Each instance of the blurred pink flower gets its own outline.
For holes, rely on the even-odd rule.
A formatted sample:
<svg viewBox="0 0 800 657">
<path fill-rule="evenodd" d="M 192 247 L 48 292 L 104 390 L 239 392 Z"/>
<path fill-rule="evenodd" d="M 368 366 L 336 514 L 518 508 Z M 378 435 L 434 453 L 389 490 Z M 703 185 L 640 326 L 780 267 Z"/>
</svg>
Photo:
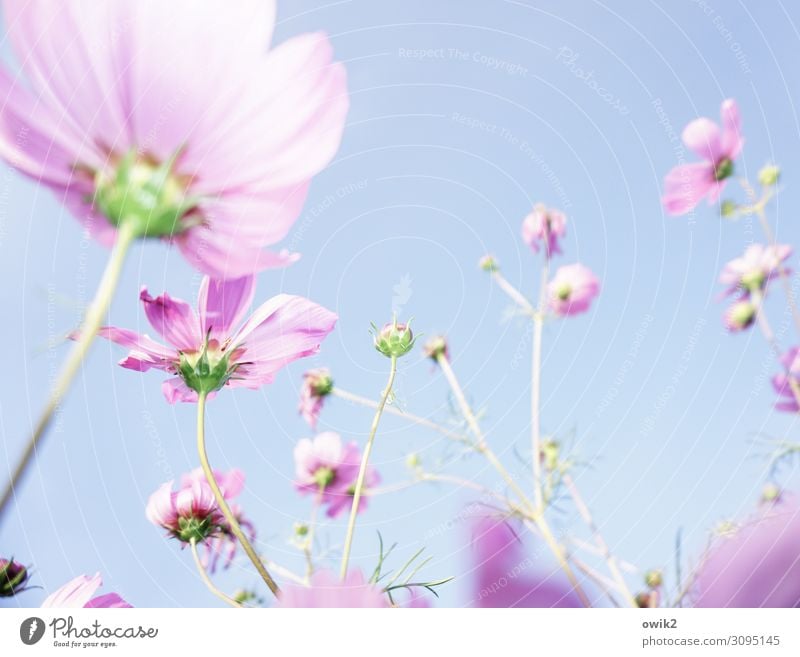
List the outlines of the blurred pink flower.
<svg viewBox="0 0 800 657">
<path fill-rule="evenodd" d="M 200 543 L 218 531 L 223 518 L 211 489 L 206 481 L 197 479 L 188 480 L 184 479 L 177 491 L 173 490 L 173 481 L 165 482 L 150 496 L 146 508 L 146 516 L 150 522 L 165 529 L 173 536 L 184 542 L 194 541 Z"/>
<path fill-rule="evenodd" d="M 98 572 L 92 577 L 82 575 L 75 578 L 47 597 L 40 607 L 45 608 L 131 608 L 132 606 L 115 593 L 104 594 L 96 597 L 92 597 L 102 584 L 102 578 Z"/>
<path fill-rule="evenodd" d="M 333 381 L 328 368 L 318 368 L 306 372 L 303 376 L 303 382 L 300 393 L 299 412 L 312 429 L 316 430 L 318 419 L 323 406 L 325 397 L 329 395 L 333 388 Z"/>
<path fill-rule="evenodd" d="M 236 331 L 253 298 L 255 279 L 251 277 L 219 281 L 204 277 L 200 289 L 197 312 L 186 302 L 172 298 L 166 293 L 154 299 L 143 286 L 140 296 L 148 320 L 152 326 L 171 346 L 164 346 L 145 336 L 126 329 L 108 327 L 100 328 L 99 335 L 131 350 L 127 357 L 120 361 L 120 366 L 142 372 L 154 368 L 177 375 L 163 382 L 162 389 L 168 402 L 195 402 L 199 389 L 211 393 L 225 386 L 255 389 L 272 382 L 277 371 L 292 361 L 317 353 L 321 342 L 333 330 L 337 315 L 302 297 L 281 294 L 263 303 Z"/>
<path fill-rule="evenodd" d="M 568 583 L 557 573 L 544 574 L 536 569 L 531 557 L 526 555 L 522 542 L 509 524 L 497 518 L 483 517 L 474 520 L 472 527 L 474 555 L 474 596 L 473 605 L 482 608 L 582 607 L 578 597 Z"/>
<path fill-rule="evenodd" d="M 743 141 L 740 130 L 740 118 L 737 103 L 732 99 L 726 99 L 721 106 L 722 129 L 709 118 L 698 118 L 689 123 L 683 131 L 682 138 L 685 145 L 704 161 L 676 166 L 665 177 L 665 191 L 662 201 L 667 213 L 675 215 L 686 214 L 695 208 L 703 197 L 707 197 L 709 204 L 717 202 L 726 183 L 726 179 L 733 174 L 734 161 L 741 152 Z"/>
<path fill-rule="evenodd" d="M 743 256 L 733 259 L 726 264 L 721 273 L 719 279 L 721 283 L 727 286 L 726 295 L 730 295 L 738 292 L 746 295 L 755 290 L 763 290 L 772 279 L 779 275 L 781 266 L 792 254 L 792 248 L 788 245 L 767 246 L 760 244 L 751 244 L 746 250 Z"/>
<path fill-rule="evenodd" d="M 726 310 L 723 316 L 723 322 L 727 330 L 731 332 L 737 332 L 745 330 L 753 324 L 757 317 L 758 310 L 753 303 L 746 299 L 734 303 Z"/>
<path fill-rule="evenodd" d="M 312 178 L 329 163 L 339 146 L 348 107 L 345 69 L 332 61 L 332 48 L 324 33 L 306 34 L 292 38 L 267 52 L 275 23 L 274 0 L 242 0 L 233 4 L 213 0 L 199 12 L 195 0 L 115 0 L 54 3 L 47 0 L 5 1 L 4 19 L 13 52 L 20 63 L 25 80 L 17 80 L 4 68 L 0 69 L 0 155 L 14 167 L 52 190 L 72 211 L 94 238 L 107 245 L 115 241 L 116 227 L 134 207 L 145 216 L 147 234 L 174 241 L 191 265 L 218 278 L 236 277 L 293 262 L 297 255 L 262 250 L 284 238 L 300 213 Z"/>
<path fill-rule="evenodd" d="M 771 504 L 761 515 L 748 521 L 731 535 L 718 537 L 717 541 L 698 568 L 692 590 L 693 607 L 723 607 L 746 608 L 770 607 L 791 608 L 800 607 L 800 508 L 793 502 Z"/>
<path fill-rule="evenodd" d="M 797 402 L 791 386 L 800 386 L 800 348 L 796 347 L 792 347 L 781 357 L 780 361 L 784 368 L 784 372 L 773 377 L 772 381 L 774 389 L 782 399 L 775 404 L 775 409 L 793 413 L 800 413 L 800 407 Z"/>
<path fill-rule="evenodd" d="M 580 264 L 573 264 L 558 268 L 547 287 L 547 293 L 550 309 L 557 315 L 561 316 L 578 314 L 588 310 L 593 299 L 599 294 L 600 286 L 598 279 L 588 268 Z"/>
<path fill-rule="evenodd" d="M 300 493 L 318 495 L 322 504 L 328 504 L 327 515 L 331 517 L 337 517 L 343 512 L 350 509 L 361 460 L 361 453 L 355 441 L 343 445 L 340 436 L 333 432 L 323 432 L 311 439 L 305 438 L 300 440 L 294 449 L 295 469 L 295 484 Z M 372 466 L 368 466 L 365 476 L 364 492 L 359 501 L 359 512 L 363 512 L 367 507 L 368 491 L 380 482 L 380 476 Z"/>
<path fill-rule="evenodd" d="M 318 571 L 312 575 L 309 587 L 294 584 L 288 585 L 281 590 L 277 607 L 282 608 L 381 608 L 390 606 L 387 597 L 380 588 L 367 582 L 360 571 L 351 570 L 343 581 L 331 571 Z"/>
<path fill-rule="evenodd" d="M 531 247 L 534 252 L 538 253 L 540 246 L 544 247 L 546 256 L 551 257 L 555 254 L 561 254 L 561 249 L 558 240 L 566 235 L 566 216 L 559 210 L 547 208 L 544 204 L 538 203 L 522 222 L 522 240 Z"/>
</svg>

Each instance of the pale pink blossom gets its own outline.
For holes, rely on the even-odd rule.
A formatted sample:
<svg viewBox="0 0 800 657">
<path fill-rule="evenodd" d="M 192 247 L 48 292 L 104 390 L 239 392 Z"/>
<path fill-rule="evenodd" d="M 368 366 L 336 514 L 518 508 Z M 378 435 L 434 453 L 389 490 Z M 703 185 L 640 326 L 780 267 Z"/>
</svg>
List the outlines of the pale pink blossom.
<svg viewBox="0 0 800 657">
<path fill-rule="evenodd" d="M 173 536 L 184 542 L 201 542 L 211 535 L 217 532 L 223 519 L 212 490 L 205 480 L 194 479 L 190 481 L 182 481 L 178 491 L 173 490 L 174 482 L 170 481 L 163 484 L 150 496 L 146 508 L 146 516 L 150 522 L 165 529 Z"/>
<path fill-rule="evenodd" d="M 779 410 L 794 413 L 800 413 L 800 407 L 798 405 L 794 389 L 800 390 L 800 348 L 796 347 L 792 347 L 781 357 L 780 361 L 784 368 L 784 372 L 774 376 L 772 380 L 773 386 L 780 398 L 774 407 Z"/>
<path fill-rule="evenodd" d="M 131 608 L 132 606 L 115 593 L 110 593 L 93 597 L 102 584 L 102 578 L 98 572 L 92 577 L 82 575 L 75 578 L 47 597 L 40 607 L 45 608 Z"/>
<path fill-rule="evenodd" d="M 544 204 L 538 203 L 522 222 L 522 240 L 531 247 L 534 252 L 538 253 L 539 249 L 543 247 L 547 256 L 551 258 L 553 254 L 561 254 L 559 239 L 566 235 L 566 217 L 564 213 L 556 209 L 547 208 Z"/>
<path fill-rule="evenodd" d="M 0 155 L 15 168 L 53 191 L 100 243 L 112 244 L 126 208 L 144 212 L 148 234 L 173 241 L 193 266 L 218 278 L 239 277 L 265 268 L 283 266 L 297 259 L 295 254 L 263 250 L 283 239 L 300 213 L 313 176 L 329 163 L 339 146 L 348 107 L 345 69 L 332 61 L 332 45 L 323 33 L 295 36 L 268 51 L 275 23 L 275 0 L 208 1 L 200 12 L 195 0 L 121 0 L 53 2 L 48 0 L 4 1 L 3 8 L 8 40 L 22 71 L 21 80 L 0 67 Z M 110 183 L 117 184 L 124 169 L 126 183 L 110 195 Z M 164 225 L 159 225 L 164 207 L 173 212 Z M 153 197 L 160 202 L 150 215 L 145 211 Z"/>
<path fill-rule="evenodd" d="M 269 300 L 256 309 L 246 321 L 242 321 L 253 297 L 255 281 L 253 277 L 220 281 L 205 277 L 202 282 L 196 312 L 187 302 L 172 298 L 166 293 L 154 299 L 143 287 L 140 296 L 148 321 L 170 346 L 165 346 L 144 335 L 125 329 L 106 327 L 100 329 L 99 335 L 131 350 L 119 363 L 123 367 L 142 372 L 154 368 L 176 375 L 163 383 L 162 389 L 168 402 L 195 402 L 200 389 L 212 394 L 223 386 L 255 389 L 272 382 L 277 372 L 290 362 L 317 353 L 321 342 L 333 329 L 338 316 L 324 308 L 302 297 L 281 294 Z"/>
<path fill-rule="evenodd" d="M 695 208 L 705 196 L 710 204 L 717 202 L 726 183 L 726 179 L 733 174 L 734 161 L 740 154 L 744 141 L 741 135 L 739 109 L 734 99 L 726 99 L 721 106 L 721 116 L 722 128 L 710 119 L 704 117 L 693 120 L 685 128 L 682 135 L 683 143 L 700 158 L 701 162 L 676 166 L 665 176 L 665 191 L 662 201 L 667 212 L 674 215 L 686 214 Z"/>
<path fill-rule="evenodd" d="M 729 295 L 737 293 L 748 295 L 755 290 L 764 290 L 769 282 L 780 274 L 782 264 L 792 255 L 792 248 L 788 245 L 767 246 L 760 244 L 750 244 L 743 255 L 728 262 L 724 267 L 719 278 L 720 282 L 727 287 L 725 294 Z"/>
<path fill-rule="evenodd" d="M 359 570 L 351 570 L 343 581 L 335 574 L 330 571 L 320 570 L 312 575 L 310 586 L 288 584 L 282 588 L 277 606 L 281 608 L 382 608 L 390 606 L 386 595 L 379 587 L 368 582 Z"/>
<path fill-rule="evenodd" d="M 558 268 L 553 277 L 548 283 L 547 292 L 549 307 L 556 315 L 562 316 L 579 314 L 588 310 L 593 299 L 599 294 L 600 286 L 598 279 L 588 268 L 580 264 L 573 264 Z"/>
<path fill-rule="evenodd" d="M 306 372 L 303 376 L 303 382 L 300 392 L 299 412 L 312 429 L 316 429 L 319 416 L 323 407 L 325 398 L 330 394 L 333 388 L 333 382 L 330 372 L 327 368 L 318 368 Z"/>
<path fill-rule="evenodd" d="M 361 453 L 356 442 L 343 444 L 339 435 L 333 432 L 322 432 L 312 439 L 306 438 L 300 440 L 294 449 L 295 471 L 295 486 L 302 494 L 312 494 L 318 497 L 320 502 L 327 505 L 327 516 L 336 517 L 351 507 L 361 460 Z M 366 510 L 369 490 L 380 482 L 380 476 L 374 468 L 368 465 L 364 482 L 364 494 L 360 497 L 358 512 Z"/>
</svg>

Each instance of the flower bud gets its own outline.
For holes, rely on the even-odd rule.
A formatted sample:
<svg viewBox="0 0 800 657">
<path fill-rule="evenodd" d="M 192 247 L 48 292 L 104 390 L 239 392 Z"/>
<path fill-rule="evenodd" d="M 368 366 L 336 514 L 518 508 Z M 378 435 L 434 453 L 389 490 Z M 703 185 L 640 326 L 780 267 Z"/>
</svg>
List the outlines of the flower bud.
<svg viewBox="0 0 800 657">
<path fill-rule="evenodd" d="M 560 444 L 554 440 L 545 440 L 541 447 L 541 458 L 546 470 L 553 471 L 557 468 L 559 460 Z"/>
<path fill-rule="evenodd" d="M 244 589 L 239 589 L 234 592 L 232 597 L 234 601 L 242 605 L 249 603 L 261 604 L 262 601 L 255 591 Z"/>
<path fill-rule="evenodd" d="M 98 170 L 94 175 L 95 192 L 93 201 L 103 214 L 115 227 L 125 223 L 133 223 L 137 237 L 170 237 L 179 233 L 186 227 L 181 223 L 186 214 L 196 206 L 197 200 L 186 195 L 187 184 L 172 172 L 173 159 L 158 163 L 132 149 L 125 156 L 113 163 L 113 170 Z"/>
<path fill-rule="evenodd" d="M 765 504 L 771 504 L 780 501 L 782 493 L 780 487 L 773 483 L 767 483 L 762 490 L 761 497 L 761 502 Z"/>
<path fill-rule="evenodd" d="M 479 267 L 483 270 L 487 272 L 494 272 L 499 270 L 499 264 L 494 256 L 487 254 L 480 258 L 479 263 Z"/>
<path fill-rule="evenodd" d="M 727 199 L 722 201 L 720 208 L 720 213 L 723 218 L 734 218 L 738 211 L 738 205 L 733 201 Z"/>
<path fill-rule="evenodd" d="M 744 330 L 750 327 L 755 321 L 757 309 L 754 304 L 747 300 L 743 300 L 733 304 L 726 312 L 724 316 L 724 323 L 727 329 L 732 332 L 736 332 Z"/>
<path fill-rule="evenodd" d="M 655 591 L 651 591 L 647 592 L 638 593 L 635 597 L 636 604 L 640 608 L 654 608 L 658 606 L 658 593 Z"/>
<path fill-rule="evenodd" d="M 28 570 L 22 565 L 12 559 L 10 560 L 0 558 L 0 597 L 11 597 L 25 590 L 25 586 L 29 578 Z"/>
<path fill-rule="evenodd" d="M 422 461 L 417 453 L 410 453 L 406 458 L 405 462 L 407 467 L 413 470 L 418 469 L 421 465 Z"/>
<path fill-rule="evenodd" d="M 309 532 L 309 527 L 306 523 L 300 522 L 296 522 L 294 525 L 294 532 L 296 537 L 302 538 L 307 536 Z"/>
<path fill-rule="evenodd" d="M 434 336 L 426 342 L 423 348 L 426 356 L 436 361 L 441 356 L 448 359 L 448 346 L 444 336 Z"/>
<path fill-rule="evenodd" d="M 406 354 L 413 348 L 415 340 L 412 332 L 410 328 L 410 323 L 398 323 L 395 318 L 393 322 L 385 324 L 379 331 L 376 330 L 374 337 L 374 343 L 375 347 L 379 352 L 388 357 L 397 358 Z"/>
<path fill-rule="evenodd" d="M 645 573 L 644 579 L 645 583 L 649 588 L 654 589 L 660 588 L 663 584 L 663 574 L 660 570 L 656 569 L 651 569 Z"/>
<path fill-rule="evenodd" d="M 717 181 L 721 181 L 730 177 L 734 171 L 734 162 L 729 158 L 724 158 L 716 164 L 714 171 L 714 179 Z"/>
<path fill-rule="evenodd" d="M 764 187 L 770 187 L 776 185 L 779 180 L 781 171 L 777 165 L 771 164 L 764 166 L 758 173 L 758 179 L 760 184 Z"/>
</svg>

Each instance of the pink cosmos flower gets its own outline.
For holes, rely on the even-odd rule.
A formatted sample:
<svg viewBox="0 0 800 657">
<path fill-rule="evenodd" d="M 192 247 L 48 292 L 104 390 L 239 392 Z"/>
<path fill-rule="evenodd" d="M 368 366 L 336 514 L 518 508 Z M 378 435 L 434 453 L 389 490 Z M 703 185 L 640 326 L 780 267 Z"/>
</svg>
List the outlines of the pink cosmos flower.
<svg viewBox="0 0 800 657">
<path fill-rule="evenodd" d="M 82 575 L 77 577 L 66 584 L 45 599 L 41 606 L 43 608 L 131 608 L 132 606 L 114 592 L 98 596 L 92 597 L 102 584 L 102 578 L 98 572 L 92 577 Z"/>
<path fill-rule="evenodd" d="M 698 569 L 692 591 L 693 607 L 715 607 L 754 608 L 767 607 L 793 608 L 800 607 L 800 526 L 800 509 L 794 501 L 770 505 L 765 512 L 744 524 L 731 535 L 720 537 Z"/>
<path fill-rule="evenodd" d="M 312 439 L 305 438 L 300 440 L 294 450 L 295 468 L 295 486 L 303 494 L 319 495 L 321 503 L 329 505 L 326 512 L 329 517 L 335 518 L 351 508 L 354 490 L 360 466 L 361 454 L 357 444 L 353 442 L 343 445 L 340 436 L 333 432 L 322 432 Z M 365 477 L 365 493 L 380 482 L 380 476 L 374 468 L 368 465 Z M 358 512 L 362 512 L 367 508 L 368 493 L 360 496 Z"/>
<path fill-rule="evenodd" d="M 751 244 L 746 250 L 744 255 L 728 262 L 723 269 L 719 279 L 721 283 L 727 286 L 726 295 L 730 295 L 738 292 L 747 295 L 756 290 L 764 290 L 769 282 L 780 274 L 781 265 L 792 255 L 792 248 L 788 245 L 767 246 L 760 244 Z"/>
<path fill-rule="evenodd" d="M 580 600 L 568 582 L 562 581 L 561 575 L 556 573 L 545 575 L 534 566 L 531 557 L 526 556 L 522 542 L 509 524 L 496 518 L 482 517 L 473 522 L 474 570 L 474 582 L 475 592 L 473 605 L 482 608 L 581 607 Z"/>
<path fill-rule="evenodd" d="M 731 332 L 739 332 L 747 329 L 753 324 L 757 317 L 758 310 L 754 304 L 748 300 L 744 299 L 733 304 L 726 310 L 723 316 L 723 322 L 727 330 Z"/>
<path fill-rule="evenodd" d="M 550 309 L 557 315 L 561 316 L 578 314 L 588 310 L 593 299 L 599 294 L 600 284 L 595 275 L 586 266 L 579 264 L 560 266 L 548 284 L 547 293 Z"/>
<path fill-rule="evenodd" d="M 272 298 L 256 309 L 246 321 L 240 323 L 253 298 L 255 279 L 250 277 L 220 281 L 204 277 L 200 290 L 196 313 L 187 302 L 172 298 L 166 293 L 153 299 L 144 287 L 139 295 L 150 324 L 171 346 L 163 346 L 146 335 L 140 335 L 130 330 L 111 327 L 100 328 L 99 335 L 132 350 L 120 363 L 122 367 L 142 372 L 153 368 L 177 375 L 163 382 L 162 389 L 168 403 L 196 401 L 198 391 L 203 390 L 211 394 L 222 387 L 243 387 L 253 389 L 272 382 L 277 371 L 294 360 L 317 353 L 321 342 L 332 331 L 337 318 L 335 314 L 304 298 L 282 294 Z"/>
<path fill-rule="evenodd" d="M 313 574 L 309 587 L 294 584 L 288 585 L 281 590 L 277 607 L 282 608 L 384 608 L 389 606 L 387 597 L 380 588 L 366 581 L 362 573 L 357 570 L 349 571 L 344 582 L 332 572 L 321 570 Z"/>
<path fill-rule="evenodd" d="M 774 376 L 772 380 L 773 386 L 781 399 L 774 405 L 777 410 L 795 413 L 800 413 L 800 407 L 797 402 L 791 386 L 800 386 L 800 348 L 792 347 L 783 355 L 780 360 L 784 368 L 784 372 Z"/>
<path fill-rule="evenodd" d="M 667 212 L 673 215 L 680 215 L 688 213 L 696 207 L 702 198 L 707 197 L 709 204 L 717 202 L 726 183 L 726 179 L 733 174 L 734 161 L 740 153 L 744 142 L 740 130 L 740 119 L 738 107 L 734 100 L 728 99 L 722 103 L 721 110 L 722 129 L 709 118 L 698 118 L 689 123 L 683 131 L 682 138 L 685 145 L 704 161 L 676 166 L 665 176 L 665 191 L 662 201 Z"/>
<path fill-rule="evenodd" d="M 325 397 L 329 395 L 334 387 L 330 372 L 327 368 L 318 368 L 304 373 L 300 394 L 299 412 L 312 429 L 316 430 L 318 419 L 324 404 Z"/>
<path fill-rule="evenodd" d="M 146 509 L 146 516 L 150 522 L 165 529 L 173 536 L 184 542 L 194 541 L 200 543 L 218 531 L 223 519 L 212 490 L 205 480 L 184 478 L 178 491 L 173 490 L 173 480 L 162 484 L 149 498 Z"/>
<path fill-rule="evenodd" d="M 526 216 L 522 225 L 522 235 L 524 242 L 530 246 L 534 252 L 538 253 L 540 245 L 544 247 L 546 256 L 550 257 L 554 254 L 561 254 L 561 249 L 558 240 L 566 235 L 566 216 L 559 210 L 546 208 L 544 204 L 538 203 L 534 207 L 531 213 Z"/>
<path fill-rule="evenodd" d="M 158 236 L 174 242 L 193 266 L 218 278 L 239 277 L 265 268 L 285 266 L 298 256 L 263 250 L 283 239 L 301 211 L 312 177 L 328 164 L 339 146 L 348 107 L 345 69 L 332 61 L 332 47 L 323 33 L 307 34 L 292 38 L 267 52 L 275 22 L 275 0 L 243 0 L 233 3 L 213 0 L 199 12 L 195 0 L 122 0 L 55 2 L 47 0 L 5 1 L 3 6 L 8 35 L 25 79 L 17 79 L 4 68 L 0 69 L 0 155 L 14 167 L 52 190 L 72 211 L 94 238 L 105 244 L 114 243 L 117 225 L 137 216 L 139 236 Z"/>
</svg>

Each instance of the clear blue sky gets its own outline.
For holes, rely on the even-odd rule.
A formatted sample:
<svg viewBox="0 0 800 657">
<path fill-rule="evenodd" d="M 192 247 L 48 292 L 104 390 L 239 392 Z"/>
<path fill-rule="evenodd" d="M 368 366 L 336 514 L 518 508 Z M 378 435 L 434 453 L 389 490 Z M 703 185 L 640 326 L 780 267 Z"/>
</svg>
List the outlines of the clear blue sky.
<svg viewBox="0 0 800 657">
<path fill-rule="evenodd" d="M 592 313 L 549 326 L 545 332 L 544 430 L 570 443 L 587 466 L 577 472 L 578 483 L 617 555 L 640 566 L 673 569 L 675 534 L 683 529 L 685 558 L 697 557 L 711 526 L 750 511 L 764 481 L 764 451 L 755 436 L 793 437 L 793 418 L 774 412 L 769 377 L 777 368 L 756 332 L 733 337 L 723 332 L 716 277 L 722 265 L 760 237 L 752 224 L 724 222 L 704 205 L 693 219 L 665 217 L 660 206 L 661 180 L 678 156 L 669 135 L 697 115 L 717 117 L 721 100 L 735 96 L 741 107 L 746 145 L 737 170 L 753 178 L 761 165 L 772 159 L 784 166 L 783 193 L 770 211 L 782 241 L 798 241 L 800 142 L 795 97 L 800 75 L 791 53 L 798 48 L 800 13 L 792 3 L 698 1 L 530 2 L 296 2 L 281 4 L 276 41 L 309 30 L 326 29 L 349 73 L 352 107 L 339 157 L 315 182 L 305 210 L 286 243 L 305 257 L 288 271 L 261 275 L 257 299 L 282 291 L 302 294 L 339 312 L 340 323 L 317 359 L 288 367 L 268 389 L 224 393 L 208 407 L 212 461 L 219 467 L 242 466 L 249 480 L 241 502 L 259 527 L 263 550 L 281 563 L 299 569 L 300 555 L 287 543 L 293 521 L 307 517 L 310 503 L 291 488 L 293 445 L 310 431 L 294 411 L 302 372 L 312 365 L 330 365 L 341 387 L 374 397 L 384 384 L 388 362 L 372 349 L 367 328 L 389 319 L 398 283 L 409 290 L 398 302 L 422 332 L 445 331 L 450 339 L 454 366 L 478 408 L 493 446 L 524 479 L 527 468 L 530 374 L 524 324 L 505 318 L 510 304 L 475 265 L 482 253 L 495 252 L 511 282 L 534 295 L 538 263 L 519 238 L 520 221 L 536 200 L 565 209 L 570 221 L 562 264 L 580 260 L 596 271 L 604 287 Z M 217 603 L 198 580 L 190 558 L 144 519 L 145 500 L 160 483 L 195 466 L 193 405 L 167 406 L 160 393 L 160 374 L 142 375 L 116 367 L 120 349 L 98 343 L 9 519 L 0 528 L 0 552 L 35 565 L 35 583 L 52 590 L 77 574 L 101 571 L 107 584 L 136 606 L 213 605 Z M 0 471 L 19 451 L 65 348 L 48 349 L 48 340 L 74 327 L 77 300 L 90 296 L 106 259 L 103 248 L 82 241 L 80 227 L 47 193 L 3 167 L 0 183 L 0 299 L 3 307 L 4 376 L 0 380 Z M 468 602 L 469 536 L 458 519 L 470 495 L 430 484 L 374 500 L 359 525 L 354 561 L 371 571 L 379 532 L 399 546 L 395 566 L 423 545 L 434 558 L 424 573 L 431 578 L 462 576 L 442 590 L 442 605 Z M 150 242 L 134 249 L 110 315 L 115 326 L 146 328 L 137 298 L 139 285 L 193 299 L 199 279 L 174 250 Z M 428 467 L 455 454 L 436 434 L 386 417 L 373 459 L 387 485 L 405 480 L 404 455 L 417 450 Z M 400 363 L 398 399 L 410 411 L 447 420 L 449 400 L 445 383 L 418 350 Z M 363 442 L 371 414 L 335 401 L 323 413 L 321 427 Z M 553 521 L 560 531 L 582 532 L 570 503 L 561 500 Z M 243 560 L 219 580 L 228 589 L 257 582 Z M 494 482 L 475 457 L 452 464 L 450 471 Z M 343 536 L 344 519 L 323 527 L 320 537 L 334 548 Z M 768 307 L 780 326 L 783 306 L 776 289 Z M 43 590 L 3 603 L 39 605 Z M 791 486 L 798 478 L 787 468 L 780 481 Z M 785 346 L 798 338 L 787 329 Z"/>
</svg>

